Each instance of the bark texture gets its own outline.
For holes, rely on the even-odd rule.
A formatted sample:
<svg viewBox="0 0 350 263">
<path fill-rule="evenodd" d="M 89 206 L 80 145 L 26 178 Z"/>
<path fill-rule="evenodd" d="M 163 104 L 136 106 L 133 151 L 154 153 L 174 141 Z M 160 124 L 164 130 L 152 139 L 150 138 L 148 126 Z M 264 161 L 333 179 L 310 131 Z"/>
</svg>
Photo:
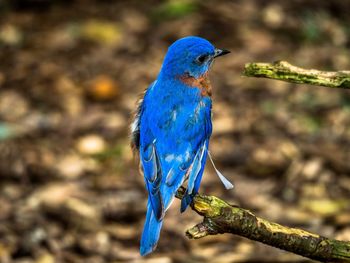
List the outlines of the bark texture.
<svg viewBox="0 0 350 263">
<path fill-rule="evenodd" d="M 227 233 L 235 234 L 256 241 L 281 249 L 312 259 L 324 262 L 350 262 L 350 242 L 340 241 L 331 239 L 300 229 L 283 226 L 258 217 L 251 212 L 245 209 L 231 205 L 224 201 L 214 196 L 196 195 L 191 206 L 198 214 L 204 217 L 202 222 L 187 230 L 185 235 L 192 239 L 196 239 L 211 235 Z M 184 192 L 182 187 L 178 192 L 177 197 L 181 198 Z"/>
</svg>

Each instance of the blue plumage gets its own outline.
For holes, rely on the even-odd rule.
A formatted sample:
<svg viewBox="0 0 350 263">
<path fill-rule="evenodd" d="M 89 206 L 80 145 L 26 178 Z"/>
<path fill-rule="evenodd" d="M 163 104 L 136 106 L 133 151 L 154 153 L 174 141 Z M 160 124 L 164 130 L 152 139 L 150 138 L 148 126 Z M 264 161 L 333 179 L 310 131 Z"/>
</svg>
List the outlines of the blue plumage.
<svg viewBox="0 0 350 263">
<path fill-rule="evenodd" d="M 145 255 L 153 251 L 157 244 L 159 237 L 164 215 L 171 203 L 178 188 L 187 180 L 187 189 L 181 204 L 181 211 L 185 210 L 192 201 L 193 197 L 198 191 L 207 157 L 209 141 L 212 132 L 211 115 L 211 88 L 208 76 L 208 71 L 215 57 L 228 53 L 228 51 L 217 49 L 207 40 L 197 37 L 186 37 L 177 41 L 170 46 L 157 79 L 146 91 L 143 99 L 140 103 L 132 127 L 132 146 L 139 151 L 140 159 L 142 165 L 148 197 L 147 213 L 144 228 L 141 239 L 140 251 L 141 255 Z"/>
</svg>

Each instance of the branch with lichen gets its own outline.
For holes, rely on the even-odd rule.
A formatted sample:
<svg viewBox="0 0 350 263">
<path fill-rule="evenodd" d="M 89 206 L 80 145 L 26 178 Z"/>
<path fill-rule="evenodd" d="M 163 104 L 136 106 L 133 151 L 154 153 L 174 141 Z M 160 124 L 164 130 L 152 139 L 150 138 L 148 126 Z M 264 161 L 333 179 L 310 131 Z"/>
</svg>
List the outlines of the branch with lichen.
<svg viewBox="0 0 350 263">
<path fill-rule="evenodd" d="M 233 206 L 222 200 L 214 196 L 196 195 L 191 206 L 194 211 L 204 217 L 203 221 L 186 231 L 186 235 L 191 239 L 195 239 L 202 238 L 206 236 L 227 233 L 234 234 L 284 250 L 312 259 L 324 262 L 350 262 L 350 242 L 340 241 L 326 238 L 300 229 L 283 226 L 258 217 L 248 210 L 239 207 Z M 180 188 L 176 196 L 181 199 L 184 193 L 184 188 Z"/>
<path fill-rule="evenodd" d="M 253 77 L 258 77 L 267 78 L 302 84 L 307 84 L 316 85 L 334 88 L 343 88 L 347 89 L 350 88 L 350 71 L 323 71 L 312 69 L 306 69 L 294 66 L 289 63 L 285 61 L 279 61 L 272 63 L 246 63 L 243 73 L 244 76 Z"/>
</svg>

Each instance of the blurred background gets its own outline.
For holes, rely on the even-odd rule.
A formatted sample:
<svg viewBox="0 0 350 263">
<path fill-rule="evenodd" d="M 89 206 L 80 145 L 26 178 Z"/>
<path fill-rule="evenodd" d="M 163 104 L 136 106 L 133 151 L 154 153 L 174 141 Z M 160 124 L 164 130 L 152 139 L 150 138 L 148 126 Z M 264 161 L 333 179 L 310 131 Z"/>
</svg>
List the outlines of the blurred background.
<svg viewBox="0 0 350 263">
<path fill-rule="evenodd" d="M 146 201 L 143 179 L 138 173 L 138 164 L 129 147 L 128 132 L 129 119 L 139 95 L 156 77 L 168 46 L 175 40 L 186 35 L 197 35 L 208 39 L 218 47 L 229 49 L 232 53 L 216 61 L 211 73 L 213 89 L 213 133 L 210 149 L 218 167 L 236 186 L 232 191 L 226 191 L 209 165 L 206 170 L 200 192 L 217 196 L 250 210 L 262 217 L 287 225 L 297 227 L 342 240 L 350 240 L 350 91 L 284 83 L 277 81 L 242 77 L 241 72 L 246 62 L 271 62 L 281 59 L 302 67 L 329 70 L 349 70 L 350 0 L 318 1 L 314 0 L 280 1 L 242 0 L 238 1 L 158 0 L 131 1 L 63 0 L 0 0 L 0 262 L 33 262 L 40 263 L 63 262 L 150 262 L 161 263 L 184 262 L 306 262 L 304 258 L 238 237 L 226 234 L 189 241 L 184 234 L 186 229 L 202 219 L 190 210 L 180 215 L 178 199 L 167 214 L 157 251 L 147 258 L 140 258 L 138 251 L 138 241 L 142 230 Z"/>
</svg>

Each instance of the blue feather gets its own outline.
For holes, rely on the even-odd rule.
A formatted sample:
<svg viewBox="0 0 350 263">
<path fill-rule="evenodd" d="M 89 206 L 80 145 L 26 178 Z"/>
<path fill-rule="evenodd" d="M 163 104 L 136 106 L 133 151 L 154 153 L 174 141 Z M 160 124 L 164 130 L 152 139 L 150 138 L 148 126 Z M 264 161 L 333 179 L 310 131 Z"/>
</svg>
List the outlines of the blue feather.
<svg viewBox="0 0 350 263">
<path fill-rule="evenodd" d="M 148 254 L 152 252 L 155 248 L 159 239 L 161 227 L 163 222 L 162 220 L 158 220 L 154 215 L 154 213 L 150 202 L 148 202 L 147 209 L 146 220 L 145 222 L 143 231 L 140 244 L 140 254 L 143 256 Z"/>
</svg>

